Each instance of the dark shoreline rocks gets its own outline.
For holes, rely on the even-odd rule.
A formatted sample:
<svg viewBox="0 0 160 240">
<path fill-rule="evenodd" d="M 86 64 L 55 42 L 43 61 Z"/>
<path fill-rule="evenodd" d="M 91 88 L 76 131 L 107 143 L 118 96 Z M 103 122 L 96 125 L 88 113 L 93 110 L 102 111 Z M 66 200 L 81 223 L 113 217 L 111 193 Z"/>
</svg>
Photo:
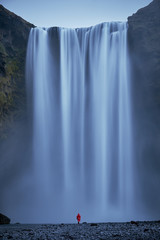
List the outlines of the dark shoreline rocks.
<svg viewBox="0 0 160 240">
<path fill-rule="evenodd" d="M 0 225 L 3 224 L 10 224 L 10 222 L 11 220 L 6 216 L 0 213 Z"/>
<path fill-rule="evenodd" d="M 82 224 L 27 224 L 23 224 L 15 225 L 17 224 L 3 225 L 0 226 L 0 239 L 12 239 L 17 240 L 22 239 L 30 240 L 30 239 L 34 240 L 39 239 L 43 240 L 52 239 L 57 240 L 68 239 L 76 239 L 74 240 L 82 239 L 86 240 L 95 239 L 111 239 L 130 240 L 128 239 L 139 240 L 156 240 L 160 239 L 160 221 L 146 222 L 148 221 L 142 222 L 137 221 L 138 225 L 134 224 L 130 222 L 122 223 L 95 223 L 94 225 L 90 223 Z"/>
</svg>

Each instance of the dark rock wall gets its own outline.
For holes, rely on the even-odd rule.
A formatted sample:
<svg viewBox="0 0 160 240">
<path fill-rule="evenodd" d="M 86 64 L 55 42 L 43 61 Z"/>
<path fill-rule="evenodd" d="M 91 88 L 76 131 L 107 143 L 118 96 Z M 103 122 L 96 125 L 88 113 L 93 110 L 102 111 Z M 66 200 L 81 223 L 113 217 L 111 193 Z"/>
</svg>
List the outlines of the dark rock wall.
<svg viewBox="0 0 160 240">
<path fill-rule="evenodd" d="M 135 145 L 134 148 L 134 153 L 136 168 L 140 173 L 134 177 L 137 182 L 137 197 L 143 198 L 143 202 L 146 203 L 147 211 L 151 208 L 154 212 L 159 209 L 160 193 L 159 186 L 160 178 L 159 174 L 160 170 L 160 0 L 155 0 L 146 7 L 141 9 L 135 14 L 128 18 L 128 22 L 129 26 L 128 33 L 129 48 L 130 52 L 132 69 L 132 86 L 133 112 L 134 134 Z"/>
<path fill-rule="evenodd" d="M 33 25 L 27 22 L 21 18 L 12 13 L 0 5 L 0 140 L 7 138 L 7 134 L 12 127 L 14 122 L 21 119 L 24 115 L 25 103 L 25 60 L 27 43 L 30 29 Z"/>
<path fill-rule="evenodd" d="M 21 184 L 19 180 L 21 175 L 23 177 L 30 163 L 30 151 L 28 134 L 29 134 L 26 116 L 26 102 L 25 79 L 25 62 L 27 45 L 30 29 L 34 26 L 9 11 L 0 4 L 0 197 L 0 207 L 1 211 L 5 212 L 9 209 L 5 206 L 14 206 L 14 197 L 10 200 L 9 194 L 13 189 L 17 199 L 21 199 L 23 194 L 26 198 L 25 191 L 16 192 L 17 186 Z"/>
<path fill-rule="evenodd" d="M 143 76 L 137 80 L 137 84 L 143 84 L 143 93 L 142 91 L 139 93 L 145 97 L 147 93 L 147 98 L 146 107 L 154 107 L 158 105 L 160 108 L 160 48 L 160 0 L 155 0 L 145 8 L 139 10 L 136 14 L 128 18 L 129 29 L 128 32 L 131 56 L 134 62 L 137 76 Z M 143 100 L 142 103 L 143 105 Z"/>
</svg>

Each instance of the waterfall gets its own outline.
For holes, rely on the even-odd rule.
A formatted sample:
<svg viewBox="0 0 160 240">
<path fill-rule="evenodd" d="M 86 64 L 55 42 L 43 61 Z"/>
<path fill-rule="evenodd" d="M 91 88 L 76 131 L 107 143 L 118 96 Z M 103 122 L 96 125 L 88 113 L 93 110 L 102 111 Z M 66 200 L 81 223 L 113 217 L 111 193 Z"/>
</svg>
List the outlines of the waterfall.
<svg viewBox="0 0 160 240">
<path fill-rule="evenodd" d="M 103 23 L 89 28 L 71 29 L 54 27 L 46 29 L 38 28 L 31 29 L 28 44 L 26 66 L 26 75 L 29 112 L 32 123 L 33 139 L 32 139 L 34 187 L 33 199 L 35 200 L 35 215 L 40 222 L 74 222 L 78 211 L 82 216 L 82 221 L 114 221 L 130 219 L 132 215 L 134 195 L 133 173 L 134 175 L 132 137 L 131 104 L 129 59 L 127 47 L 127 23 L 112 22 L 110 23 Z"/>
</svg>

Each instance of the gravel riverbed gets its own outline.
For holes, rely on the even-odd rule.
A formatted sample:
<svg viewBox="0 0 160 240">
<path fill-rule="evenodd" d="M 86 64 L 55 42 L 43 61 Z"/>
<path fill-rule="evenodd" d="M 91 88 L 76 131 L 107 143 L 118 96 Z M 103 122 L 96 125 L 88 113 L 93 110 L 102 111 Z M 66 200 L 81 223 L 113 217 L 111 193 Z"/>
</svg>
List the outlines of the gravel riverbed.
<svg viewBox="0 0 160 240">
<path fill-rule="evenodd" d="M 110 239 L 117 240 L 121 239 L 126 240 L 134 240 L 134 239 L 138 240 L 142 239 L 155 240 L 160 240 L 160 221 L 153 221 L 151 222 L 138 222 L 116 223 L 93 223 L 71 224 L 20 224 L 0 225 L 0 240 L 14 239 L 17 240 L 52 240 L 52 239 L 56 240 L 71 239 L 69 240 L 87 239 L 91 240 L 92 239 Z"/>
</svg>

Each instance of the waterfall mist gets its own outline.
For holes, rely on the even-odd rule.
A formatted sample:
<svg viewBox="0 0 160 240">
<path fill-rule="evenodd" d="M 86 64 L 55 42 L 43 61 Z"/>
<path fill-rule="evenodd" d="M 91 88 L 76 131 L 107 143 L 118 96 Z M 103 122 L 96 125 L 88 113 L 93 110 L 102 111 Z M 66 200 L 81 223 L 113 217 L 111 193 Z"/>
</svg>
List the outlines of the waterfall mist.
<svg viewBox="0 0 160 240">
<path fill-rule="evenodd" d="M 134 194 L 133 176 L 134 172 L 133 157 L 132 130 L 130 94 L 130 70 L 127 43 L 127 23 L 112 22 L 100 24 L 90 28 L 75 29 L 57 28 L 51 28 L 47 29 L 37 28 L 31 30 L 28 43 L 26 73 L 29 112 L 33 123 L 32 173 L 33 183 L 33 190 L 32 198 L 34 209 L 34 222 L 73 221 L 78 210 L 86 220 L 91 222 L 93 218 L 97 221 L 111 221 L 126 220 L 133 216 Z"/>
</svg>

